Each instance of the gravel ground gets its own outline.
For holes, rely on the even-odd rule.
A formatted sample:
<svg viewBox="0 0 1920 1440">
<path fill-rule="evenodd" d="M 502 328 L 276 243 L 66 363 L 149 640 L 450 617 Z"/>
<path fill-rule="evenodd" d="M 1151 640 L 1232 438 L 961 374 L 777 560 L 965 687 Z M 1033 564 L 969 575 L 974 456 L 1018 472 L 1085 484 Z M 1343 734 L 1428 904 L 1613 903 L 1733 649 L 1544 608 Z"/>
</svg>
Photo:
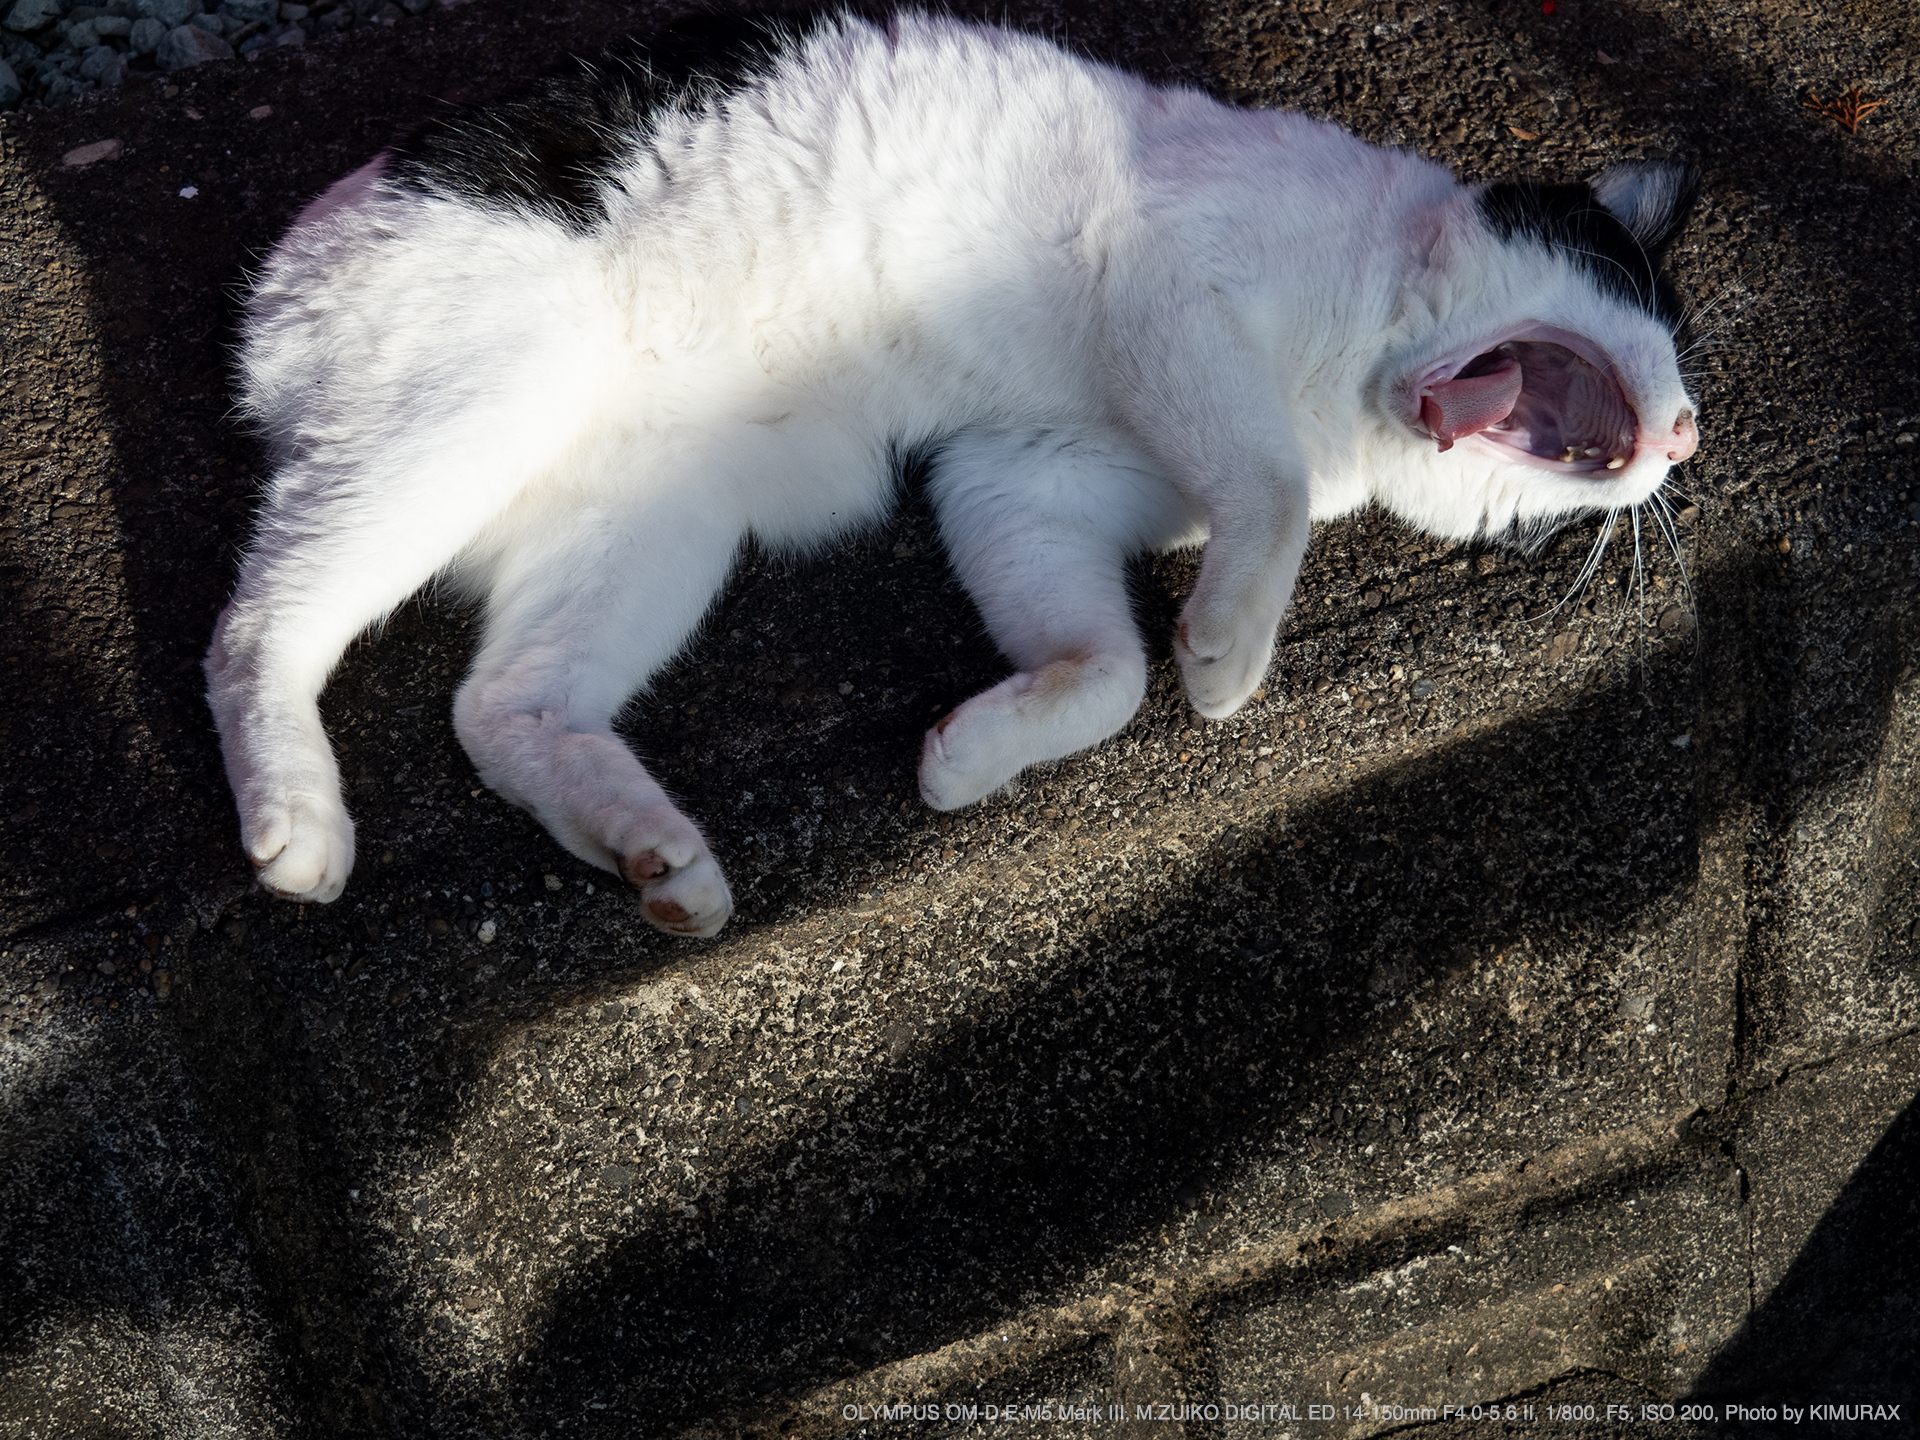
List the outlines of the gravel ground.
<svg viewBox="0 0 1920 1440">
<path fill-rule="evenodd" d="M 325 701 L 361 831 L 363 864 L 335 906 L 285 906 L 251 890 L 199 690 L 197 663 L 245 535 L 261 455 L 227 411 L 234 294 L 248 266 L 308 198 L 439 104 L 503 93 L 557 58 L 666 23 L 671 8 L 476 0 L 0 116 L 0 574 L 5 584 L 0 937 L 0 1431 L 25 1435 L 1341 1434 L 1413 1429 L 1450 1404 L 1445 1434 L 1900 1434 L 1885 1420 L 1785 1421 L 1781 1405 L 1913 1405 L 1920 1308 L 1915 1232 L 1920 595 L 1913 12 L 1892 4 L 1361 3 L 1029 6 L 1005 18 L 1248 104 L 1299 106 L 1484 177 L 1584 175 L 1615 159 L 1679 154 L 1705 171 L 1705 200 L 1674 257 L 1679 289 L 1699 305 L 1702 455 L 1687 468 L 1679 555 L 1646 536 L 1643 593 L 1623 530 L 1589 593 L 1555 613 L 1596 536 L 1576 525 L 1535 557 L 1431 542 L 1371 513 L 1320 528 L 1273 674 L 1243 715 L 1206 725 L 1183 706 L 1164 636 L 1195 569 L 1179 556 L 1139 567 L 1139 610 L 1159 646 L 1148 705 L 1122 736 L 962 815 L 927 814 L 911 780 L 926 721 L 1001 672 L 913 499 L 887 529 L 800 570 L 749 555 L 710 627 L 632 722 L 636 741 L 712 832 L 741 906 L 717 941 L 671 942 L 472 777 L 446 716 L 474 617 L 428 598 L 349 654 Z M 1857 85 L 1887 101 L 1852 132 L 1806 105 Z M 1249 1422 L 1206 1404 L 1288 1405 Z M 938 1404 L 934 1422 L 873 1406 Z"/>
<path fill-rule="evenodd" d="M 391 26 L 434 7 L 437 0 L 325 0 L 312 6 L 278 0 L 225 0 L 209 10 L 200 0 L 112 0 L 106 5 L 71 4 L 68 0 L 13 0 L 0 19 L 0 111 L 34 103 L 56 105 L 93 91 L 149 83 L 166 75 L 212 63 L 252 59 L 274 46 L 295 46 L 357 26 Z"/>
</svg>

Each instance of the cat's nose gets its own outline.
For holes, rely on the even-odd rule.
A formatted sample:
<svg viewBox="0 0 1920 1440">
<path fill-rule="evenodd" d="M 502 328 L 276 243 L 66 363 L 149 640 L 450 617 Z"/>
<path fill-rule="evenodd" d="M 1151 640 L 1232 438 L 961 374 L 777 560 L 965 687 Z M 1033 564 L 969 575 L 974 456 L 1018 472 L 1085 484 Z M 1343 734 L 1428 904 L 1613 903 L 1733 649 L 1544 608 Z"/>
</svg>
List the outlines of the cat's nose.
<svg viewBox="0 0 1920 1440">
<path fill-rule="evenodd" d="M 1698 433 L 1690 407 L 1679 412 L 1666 448 L 1666 455 L 1669 461 L 1675 462 L 1684 461 L 1694 453 L 1698 445 Z"/>
</svg>

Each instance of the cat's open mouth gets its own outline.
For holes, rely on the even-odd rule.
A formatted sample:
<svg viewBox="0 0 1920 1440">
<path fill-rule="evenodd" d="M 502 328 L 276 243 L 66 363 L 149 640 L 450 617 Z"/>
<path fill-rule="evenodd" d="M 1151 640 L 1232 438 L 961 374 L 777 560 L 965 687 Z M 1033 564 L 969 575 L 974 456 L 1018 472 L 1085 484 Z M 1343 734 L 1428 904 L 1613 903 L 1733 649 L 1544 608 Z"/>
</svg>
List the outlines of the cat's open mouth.
<svg viewBox="0 0 1920 1440">
<path fill-rule="evenodd" d="M 1437 440 L 1442 451 L 1467 438 L 1526 463 L 1559 473 L 1608 475 L 1625 467 L 1635 456 L 1639 426 L 1610 362 L 1593 345 L 1566 331 L 1536 329 L 1501 341 L 1491 347 L 1452 357 L 1422 375 L 1414 391 L 1418 427 Z"/>
</svg>

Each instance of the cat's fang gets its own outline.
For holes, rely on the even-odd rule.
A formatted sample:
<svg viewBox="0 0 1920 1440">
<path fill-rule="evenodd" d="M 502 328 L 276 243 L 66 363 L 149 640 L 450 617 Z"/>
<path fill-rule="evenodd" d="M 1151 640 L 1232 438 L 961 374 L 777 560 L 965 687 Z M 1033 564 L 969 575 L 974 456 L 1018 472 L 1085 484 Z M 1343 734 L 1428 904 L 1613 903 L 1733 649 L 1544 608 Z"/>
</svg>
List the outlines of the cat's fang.
<svg viewBox="0 0 1920 1440">
<path fill-rule="evenodd" d="M 1608 461 L 1606 468 L 1610 471 L 1622 468 L 1626 463 L 1625 459 L 1621 457 L 1614 457 Z"/>
</svg>

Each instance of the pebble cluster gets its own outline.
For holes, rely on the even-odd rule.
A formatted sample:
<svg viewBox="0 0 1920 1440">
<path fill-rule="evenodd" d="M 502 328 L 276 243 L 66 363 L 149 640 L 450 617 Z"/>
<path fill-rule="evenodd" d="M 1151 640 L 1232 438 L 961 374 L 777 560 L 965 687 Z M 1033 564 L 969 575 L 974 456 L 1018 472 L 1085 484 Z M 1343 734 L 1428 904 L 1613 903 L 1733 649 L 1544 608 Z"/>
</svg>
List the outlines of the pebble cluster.
<svg viewBox="0 0 1920 1440">
<path fill-rule="evenodd" d="M 214 9 L 204 8 L 204 0 L 111 0 L 101 5 L 59 0 L 0 0 L 0 111 L 36 102 L 52 105 L 93 90 L 111 88 L 142 72 L 175 71 L 205 63 L 255 55 L 274 45 L 301 45 L 314 36 L 365 24 L 389 24 L 427 9 L 437 0 L 317 0 L 311 5 L 284 0 L 213 0 Z"/>
</svg>

